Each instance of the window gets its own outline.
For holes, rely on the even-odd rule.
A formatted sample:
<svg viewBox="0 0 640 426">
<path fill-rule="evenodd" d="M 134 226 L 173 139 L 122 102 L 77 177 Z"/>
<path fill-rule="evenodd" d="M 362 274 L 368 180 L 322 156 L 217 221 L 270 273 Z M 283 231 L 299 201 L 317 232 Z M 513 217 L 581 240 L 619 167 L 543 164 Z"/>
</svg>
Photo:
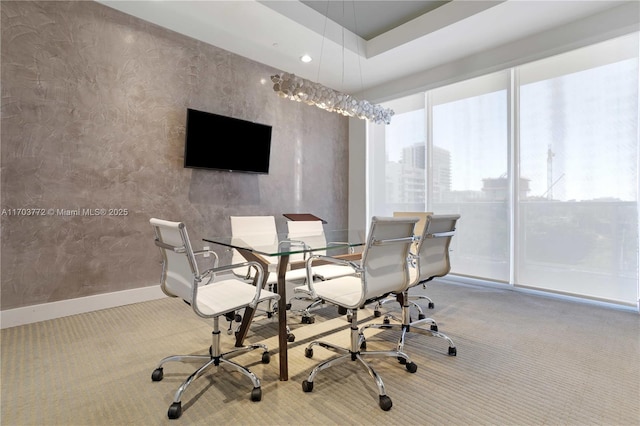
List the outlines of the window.
<svg viewBox="0 0 640 426">
<path fill-rule="evenodd" d="M 369 213 L 387 216 L 398 210 L 415 210 L 462 214 L 452 246 L 452 273 L 487 280 L 634 306 L 638 300 L 638 230 L 639 96 L 638 33 L 510 69 L 436 89 L 389 103 L 397 112 L 389 126 L 370 126 L 368 146 Z"/>
<path fill-rule="evenodd" d="M 509 211 L 508 102 L 508 73 L 502 72 L 464 82 L 464 83 L 433 90 L 430 94 L 432 141 L 431 159 L 432 195 L 427 209 L 436 213 L 459 213 L 461 217 L 460 225 L 452 244 L 451 260 L 457 274 L 477 276 L 498 281 L 509 282 Z"/>
<path fill-rule="evenodd" d="M 638 259 L 638 58 L 632 56 L 633 38 L 623 38 L 534 63 L 520 68 L 520 180 L 527 185 L 522 189 L 519 203 L 517 277 L 515 284 L 618 302 L 634 304 L 637 299 Z"/>
<path fill-rule="evenodd" d="M 386 216 L 391 216 L 394 211 L 424 211 L 426 204 L 426 184 L 425 175 L 426 147 L 424 101 L 424 93 L 395 101 L 391 105 L 395 112 L 391 125 L 371 127 L 368 140 L 371 154 L 369 160 L 372 165 L 370 169 L 376 172 L 370 174 L 368 189 L 370 204 L 377 215 Z"/>
</svg>

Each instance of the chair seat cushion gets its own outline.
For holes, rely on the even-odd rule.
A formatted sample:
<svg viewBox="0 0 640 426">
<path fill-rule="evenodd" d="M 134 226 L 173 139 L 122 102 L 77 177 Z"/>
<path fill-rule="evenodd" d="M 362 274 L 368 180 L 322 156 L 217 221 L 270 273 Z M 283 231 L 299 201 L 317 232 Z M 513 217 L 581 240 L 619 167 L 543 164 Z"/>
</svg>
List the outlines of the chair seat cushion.
<svg viewBox="0 0 640 426">
<path fill-rule="evenodd" d="M 319 298 L 331 303 L 350 309 L 358 308 L 361 303 L 362 291 L 362 281 L 360 277 L 356 276 L 346 276 L 324 281 L 314 283 L 314 288 Z"/>
<path fill-rule="evenodd" d="M 322 280 L 328 280 L 356 274 L 355 270 L 352 267 L 339 265 L 320 265 L 313 268 L 314 277 L 320 278 Z M 309 297 L 309 300 L 314 300 L 313 296 L 309 287 L 305 281 L 305 284 L 294 288 L 294 294 L 299 295 L 303 294 Z M 317 282 L 318 280 L 313 281 Z"/>
<path fill-rule="evenodd" d="M 199 287 L 197 298 L 197 306 L 204 314 L 212 316 L 221 315 L 246 307 L 252 300 L 255 295 L 256 289 L 253 285 L 236 279 L 224 279 Z M 278 299 L 279 296 L 275 293 L 262 289 L 260 295 L 260 301 L 264 301 L 270 299 Z"/>
<path fill-rule="evenodd" d="M 293 270 L 288 270 L 285 275 L 285 281 L 304 281 L 306 278 L 306 269 L 297 269 Z M 267 283 L 277 283 L 277 272 L 271 272 L 267 280 Z"/>
<path fill-rule="evenodd" d="M 312 268 L 314 275 L 318 276 L 325 280 L 327 280 L 356 274 L 353 268 L 349 266 L 327 264 L 323 265 L 315 266 Z"/>
<path fill-rule="evenodd" d="M 327 280 L 349 275 L 354 275 L 355 273 L 354 269 L 348 266 L 336 265 L 319 265 L 312 268 L 314 277 L 317 277 L 323 280 Z M 290 270 L 286 272 L 285 280 L 289 281 L 299 281 L 306 282 L 306 268 L 302 268 L 300 269 Z M 268 276 L 267 283 L 277 283 L 277 274 L 273 273 Z"/>
</svg>

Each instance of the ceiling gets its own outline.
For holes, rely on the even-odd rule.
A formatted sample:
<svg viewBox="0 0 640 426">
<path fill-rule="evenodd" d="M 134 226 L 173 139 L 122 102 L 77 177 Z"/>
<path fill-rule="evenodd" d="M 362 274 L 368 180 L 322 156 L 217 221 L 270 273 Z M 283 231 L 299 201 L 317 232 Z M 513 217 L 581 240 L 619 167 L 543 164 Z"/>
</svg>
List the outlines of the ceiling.
<svg viewBox="0 0 640 426">
<path fill-rule="evenodd" d="M 507 0 L 493 1 L 471 0 L 431 1 L 377 1 L 358 0 L 354 1 L 240 0 L 231 1 L 213 0 L 140 1 L 97 0 L 105 5 L 283 71 L 289 72 L 347 93 L 356 93 L 395 80 L 574 21 L 619 5 L 619 1 L 595 1 Z M 301 63 L 300 56 L 307 53 L 314 59 L 309 63 Z"/>
<path fill-rule="evenodd" d="M 314 1 L 300 1 L 305 5 L 311 8 L 367 41 L 386 32 L 406 23 L 450 2 L 452 0 L 439 1 L 397 0 L 392 2 L 376 0 L 372 1 L 367 0 L 351 1 Z"/>
</svg>

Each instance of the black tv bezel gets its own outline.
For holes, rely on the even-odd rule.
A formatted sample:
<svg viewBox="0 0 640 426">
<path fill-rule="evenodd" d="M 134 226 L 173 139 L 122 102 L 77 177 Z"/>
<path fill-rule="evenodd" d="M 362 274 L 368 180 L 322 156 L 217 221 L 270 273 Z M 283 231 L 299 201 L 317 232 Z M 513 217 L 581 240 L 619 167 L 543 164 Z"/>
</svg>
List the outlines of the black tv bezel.
<svg viewBox="0 0 640 426">
<path fill-rule="evenodd" d="M 211 170 L 255 174 L 269 174 L 270 165 L 272 134 L 272 126 L 265 124 L 251 121 L 229 116 L 191 108 L 187 108 L 185 129 L 184 158 L 183 164 L 184 168 L 204 170 Z M 188 153 L 189 147 L 197 143 L 195 139 L 189 139 L 189 119 L 193 113 L 208 116 L 218 124 L 223 123 L 234 123 L 234 126 L 246 127 L 263 131 L 268 137 L 260 140 L 257 142 L 266 145 L 263 150 L 261 156 L 266 167 L 220 167 L 220 163 L 212 164 L 204 164 L 196 162 L 188 157 Z M 227 129 L 214 128 L 211 132 L 219 132 L 226 136 Z M 221 154 L 225 153 L 224 148 L 221 148 Z"/>
</svg>

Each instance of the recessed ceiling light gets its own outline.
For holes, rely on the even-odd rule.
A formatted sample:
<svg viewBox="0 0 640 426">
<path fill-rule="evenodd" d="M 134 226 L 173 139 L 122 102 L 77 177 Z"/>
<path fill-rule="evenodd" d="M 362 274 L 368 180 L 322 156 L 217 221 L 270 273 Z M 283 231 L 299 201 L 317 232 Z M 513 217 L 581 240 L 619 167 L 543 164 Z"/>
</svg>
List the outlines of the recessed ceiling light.
<svg viewBox="0 0 640 426">
<path fill-rule="evenodd" d="M 300 57 L 300 60 L 304 63 L 308 63 L 312 61 L 312 59 L 308 54 L 304 54 L 304 55 Z"/>
</svg>

